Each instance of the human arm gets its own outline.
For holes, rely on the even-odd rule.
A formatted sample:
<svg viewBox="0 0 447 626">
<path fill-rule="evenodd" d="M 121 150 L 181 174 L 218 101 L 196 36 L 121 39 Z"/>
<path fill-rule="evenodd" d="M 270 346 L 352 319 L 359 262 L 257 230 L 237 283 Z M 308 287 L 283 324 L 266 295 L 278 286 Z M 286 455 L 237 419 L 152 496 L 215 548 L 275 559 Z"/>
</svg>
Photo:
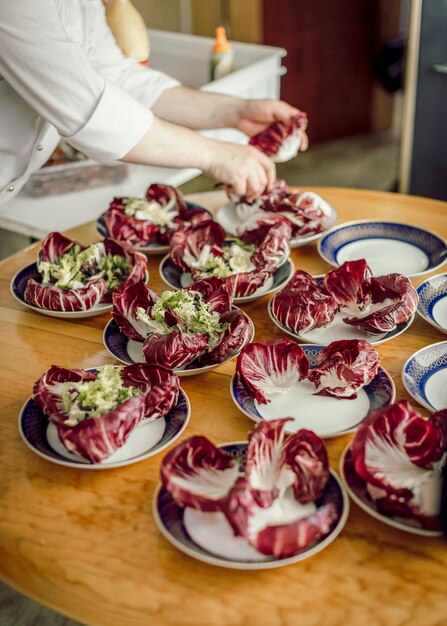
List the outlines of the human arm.
<svg viewBox="0 0 447 626">
<path fill-rule="evenodd" d="M 163 92 L 159 97 L 152 108 L 153 112 L 158 116 L 168 121 L 194 129 L 229 128 L 236 128 L 251 137 L 260 132 L 276 121 L 287 123 L 300 111 L 284 101 L 269 99 L 246 99 L 228 95 L 205 92 L 181 86 L 177 86 Z M 303 133 L 302 151 L 307 148 L 307 135 Z"/>
<path fill-rule="evenodd" d="M 253 147 L 218 141 L 206 138 L 189 129 L 155 118 L 153 125 L 140 141 L 129 152 L 123 159 L 127 162 L 172 167 L 196 167 L 212 177 L 219 182 L 224 183 L 229 190 L 239 195 L 246 195 L 252 200 L 275 181 L 275 166 L 268 157 Z"/>
</svg>

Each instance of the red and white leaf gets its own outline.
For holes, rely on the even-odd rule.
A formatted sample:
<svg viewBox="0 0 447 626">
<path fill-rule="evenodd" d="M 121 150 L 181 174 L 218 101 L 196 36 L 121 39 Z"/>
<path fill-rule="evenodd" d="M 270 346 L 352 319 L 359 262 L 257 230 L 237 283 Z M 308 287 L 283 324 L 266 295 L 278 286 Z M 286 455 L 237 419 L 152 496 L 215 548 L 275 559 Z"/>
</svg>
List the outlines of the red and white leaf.
<svg viewBox="0 0 447 626">
<path fill-rule="evenodd" d="M 372 345 L 364 340 L 353 339 L 334 341 L 327 346 L 318 354 L 316 367 L 310 371 L 309 378 L 319 390 L 319 394 L 328 395 L 340 398 L 355 398 L 357 391 L 374 379 L 379 369 L 379 355 Z"/>
<path fill-rule="evenodd" d="M 308 361 L 301 347 L 296 342 L 286 339 L 250 343 L 244 347 L 237 360 L 237 375 L 244 386 L 260 404 L 266 404 L 270 402 L 270 396 L 277 393 L 283 393 L 287 391 L 307 376 L 309 367 Z"/>
<path fill-rule="evenodd" d="M 230 454 L 217 447 L 204 436 L 193 436 L 179 444 L 166 455 L 161 465 L 161 478 L 164 486 L 178 504 L 205 511 L 219 511 L 238 478 L 239 464 Z"/>
</svg>

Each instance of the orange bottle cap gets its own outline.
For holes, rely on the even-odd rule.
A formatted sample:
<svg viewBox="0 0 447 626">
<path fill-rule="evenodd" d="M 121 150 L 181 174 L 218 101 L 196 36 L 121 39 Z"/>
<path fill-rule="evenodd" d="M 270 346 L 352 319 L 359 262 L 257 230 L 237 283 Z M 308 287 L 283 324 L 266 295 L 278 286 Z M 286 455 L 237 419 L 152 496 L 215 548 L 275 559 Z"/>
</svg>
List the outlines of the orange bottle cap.
<svg viewBox="0 0 447 626">
<path fill-rule="evenodd" d="M 225 29 L 223 26 L 218 26 L 215 30 L 216 41 L 213 47 L 213 52 L 227 52 L 231 50 L 231 46 L 227 39 Z"/>
</svg>

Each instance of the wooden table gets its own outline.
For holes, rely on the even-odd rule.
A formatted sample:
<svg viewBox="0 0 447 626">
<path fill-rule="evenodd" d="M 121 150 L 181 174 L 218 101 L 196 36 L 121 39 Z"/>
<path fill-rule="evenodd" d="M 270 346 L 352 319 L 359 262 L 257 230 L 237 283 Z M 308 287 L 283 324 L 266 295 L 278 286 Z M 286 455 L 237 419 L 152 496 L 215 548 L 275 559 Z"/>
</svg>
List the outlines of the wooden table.
<svg viewBox="0 0 447 626">
<path fill-rule="evenodd" d="M 447 544 L 444 539 L 430 539 L 400 532 L 373 519 L 353 504 L 345 529 L 334 543 L 311 559 L 278 570 L 247 572 L 225 570 L 204 564 L 180 553 L 159 534 L 151 514 L 151 503 L 162 455 L 121 469 L 93 472 L 61 467 L 34 455 L 19 438 L 17 420 L 20 408 L 30 394 L 33 383 L 52 363 L 70 367 L 87 367 L 112 362 L 101 342 L 107 315 L 71 323 L 26 311 L 9 294 L 9 281 L 16 270 L 35 259 L 37 246 L 32 246 L 0 264 L 2 413 L 0 424 L 0 577 L 21 592 L 85 623 L 105 625 L 208 626 L 326 626 L 346 624 L 372 626 L 447 625 Z M 181 380 L 192 404 L 192 418 L 184 436 L 203 433 L 218 443 L 243 439 L 254 424 L 235 408 L 228 392 L 234 361 L 204 375 Z M 340 221 L 364 218 L 385 218 L 422 226 L 447 237 L 446 203 L 402 195 L 356 190 L 325 188 L 317 189 L 339 212 Z M 446 338 L 417 316 L 409 331 L 378 348 L 382 363 L 395 379 L 398 399 L 408 398 L 401 383 L 400 370 L 407 357 L 425 345 Z M 255 322 L 257 339 L 285 336 L 268 320 L 266 297 L 243 307 Z M 317 274 L 328 269 L 313 245 L 293 251 L 295 266 Z M 327 441 L 332 467 L 338 469 L 338 459 L 350 435 Z M 224 201 L 221 191 L 190 198 L 213 209 Z M 98 239 L 92 223 L 70 232 L 85 243 Z M 164 288 L 158 273 L 158 257 L 150 259 L 151 285 L 156 291 Z"/>
</svg>

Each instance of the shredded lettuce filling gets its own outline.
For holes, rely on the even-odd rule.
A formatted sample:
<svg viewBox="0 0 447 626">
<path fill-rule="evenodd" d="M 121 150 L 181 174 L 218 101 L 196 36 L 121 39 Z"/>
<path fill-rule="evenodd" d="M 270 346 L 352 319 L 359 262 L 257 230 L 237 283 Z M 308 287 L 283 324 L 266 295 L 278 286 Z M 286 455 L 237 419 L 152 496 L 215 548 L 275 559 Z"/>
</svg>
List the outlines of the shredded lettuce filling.
<svg viewBox="0 0 447 626">
<path fill-rule="evenodd" d="M 170 291 L 163 292 L 152 308 L 149 315 L 142 307 L 137 307 L 136 314 L 137 319 L 149 325 L 152 332 L 166 333 L 177 330 L 193 334 L 198 333 L 207 333 L 210 338 L 210 345 L 215 342 L 228 327 L 228 323 L 221 323 L 219 313 L 209 311 L 209 304 L 205 302 L 201 294 L 193 291 L 181 290 L 176 292 Z M 182 328 L 178 323 L 174 325 L 168 325 L 165 321 L 165 315 L 167 311 L 172 311 L 182 322 Z"/>
<path fill-rule="evenodd" d="M 195 270 L 195 276 L 206 277 L 227 277 L 239 273 L 254 271 L 255 267 L 251 259 L 255 250 L 255 246 L 246 244 L 238 240 L 233 242 L 229 245 L 224 246 L 223 251 L 223 256 L 216 256 L 211 252 L 211 248 L 207 243 L 202 249 L 197 259 L 185 259 L 189 266 Z"/>
<path fill-rule="evenodd" d="M 126 259 L 119 255 L 106 254 L 103 243 L 98 242 L 81 251 L 80 245 L 76 244 L 55 263 L 43 261 L 38 264 L 38 270 L 42 277 L 43 283 L 54 285 L 62 289 L 67 290 L 82 288 L 89 279 L 103 277 L 107 283 L 108 290 L 114 289 L 126 279 L 131 270 L 131 263 Z"/>
<path fill-rule="evenodd" d="M 64 411 L 69 418 L 63 423 L 73 426 L 86 419 L 99 417 L 112 411 L 129 399 L 141 393 L 140 389 L 133 387 L 125 387 L 121 378 L 121 372 L 123 366 L 106 365 L 98 368 L 97 378 L 93 381 L 69 382 L 63 384 L 65 388 L 62 394 L 62 400 Z"/>
<path fill-rule="evenodd" d="M 125 207 L 125 214 L 130 217 L 133 217 L 139 220 L 143 220 L 148 221 L 160 227 L 161 232 L 167 229 L 171 229 L 175 227 L 173 220 L 178 215 L 178 211 L 175 205 L 170 207 L 161 204 L 154 200 L 148 200 L 141 198 L 134 198 L 126 198 L 122 201 Z"/>
</svg>

